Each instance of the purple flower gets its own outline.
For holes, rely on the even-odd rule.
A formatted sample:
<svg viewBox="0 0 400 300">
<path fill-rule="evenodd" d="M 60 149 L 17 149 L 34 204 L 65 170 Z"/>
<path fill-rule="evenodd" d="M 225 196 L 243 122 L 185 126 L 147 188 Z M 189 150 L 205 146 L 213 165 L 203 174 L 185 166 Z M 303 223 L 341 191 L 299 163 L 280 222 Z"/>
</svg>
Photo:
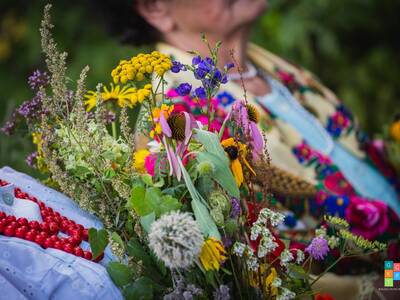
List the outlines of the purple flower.
<svg viewBox="0 0 400 300">
<path fill-rule="evenodd" d="M 16 117 L 16 116 L 14 112 L 12 119 L 6 122 L 2 128 L 0 128 L 0 131 L 7 135 L 12 135 L 15 129 L 17 124 Z"/>
<path fill-rule="evenodd" d="M 225 70 L 228 70 L 234 67 L 234 64 L 232 63 L 227 63 L 225 66 Z"/>
<path fill-rule="evenodd" d="M 231 203 L 231 208 L 232 206 L 231 213 L 231 217 L 234 218 L 240 215 L 240 213 L 241 209 L 239 200 L 233 197 L 230 199 Z"/>
<path fill-rule="evenodd" d="M 172 64 L 171 71 L 174 73 L 178 73 L 182 70 L 186 70 L 185 66 L 181 63 L 177 61 L 173 61 Z"/>
<path fill-rule="evenodd" d="M 201 99 L 205 99 L 206 97 L 206 93 L 203 87 L 199 87 L 195 89 L 195 93 L 194 91 L 196 97 Z"/>
<path fill-rule="evenodd" d="M 45 72 L 41 72 L 40 70 L 37 70 L 33 72 L 33 73 L 28 79 L 28 83 L 30 87 L 34 90 L 36 89 L 36 90 L 43 86 L 47 85 L 49 83 L 50 79 L 49 75 Z"/>
<path fill-rule="evenodd" d="M 230 300 L 231 298 L 229 292 L 230 291 L 228 286 L 224 285 L 220 285 L 218 289 L 217 290 L 213 292 L 214 300 Z"/>
<path fill-rule="evenodd" d="M 309 253 L 312 258 L 316 260 L 323 260 L 329 252 L 329 248 L 327 240 L 321 236 L 320 236 L 313 238 L 310 245 L 304 250 Z"/>
<path fill-rule="evenodd" d="M 198 65 L 201 61 L 201 57 L 200 56 L 197 56 L 193 57 L 192 61 L 192 65 Z"/>
<path fill-rule="evenodd" d="M 185 96 L 189 94 L 192 88 L 192 86 L 188 83 L 183 83 L 179 85 L 176 89 L 177 93 L 181 96 Z"/>
<path fill-rule="evenodd" d="M 36 151 L 32 153 L 27 156 L 25 162 L 26 160 L 27 165 L 30 167 L 35 168 L 36 164 L 36 160 L 38 155 L 38 151 L 37 153 Z"/>
</svg>

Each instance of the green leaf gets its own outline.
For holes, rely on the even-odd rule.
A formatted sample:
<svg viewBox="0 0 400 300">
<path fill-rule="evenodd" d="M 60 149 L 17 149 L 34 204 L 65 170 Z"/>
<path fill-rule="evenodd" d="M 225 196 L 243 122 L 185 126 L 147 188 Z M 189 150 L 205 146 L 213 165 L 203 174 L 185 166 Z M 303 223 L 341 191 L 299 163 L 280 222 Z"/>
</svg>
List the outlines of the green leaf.
<svg viewBox="0 0 400 300">
<path fill-rule="evenodd" d="M 145 174 L 141 176 L 142 181 L 147 185 L 149 186 L 153 186 L 153 183 L 151 175 L 147 174 Z"/>
<path fill-rule="evenodd" d="M 134 283 L 130 284 L 123 289 L 123 295 L 126 300 L 150 300 L 154 298 L 154 292 L 153 285 L 151 280 L 145 277 L 139 277 Z"/>
<path fill-rule="evenodd" d="M 123 249 L 125 249 L 125 245 L 122 239 L 118 233 L 114 232 L 113 232 L 111 236 L 112 240 L 119 244 Z"/>
<path fill-rule="evenodd" d="M 195 137 L 204 147 L 207 151 L 215 155 L 220 159 L 229 164 L 229 161 L 222 146 L 221 147 L 220 141 L 217 135 L 208 131 L 196 129 L 194 129 L 196 134 Z"/>
<path fill-rule="evenodd" d="M 74 175 L 79 178 L 81 179 L 85 179 L 91 172 L 87 167 L 79 165 L 77 165 L 73 170 Z"/>
<path fill-rule="evenodd" d="M 181 203 L 175 198 L 169 195 L 162 195 L 161 190 L 155 187 L 150 187 L 146 189 L 141 185 L 133 187 L 131 197 L 129 202 L 129 206 L 131 206 L 139 216 L 143 217 L 150 214 L 154 212 L 157 217 L 158 217 L 162 214 L 172 210 L 176 210 L 181 207 Z"/>
<path fill-rule="evenodd" d="M 113 179 L 111 178 L 115 177 L 116 173 L 113 169 L 109 168 L 111 169 L 107 169 L 104 173 L 104 178 L 109 179 Z"/>
<path fill-rule="evenodd" d="M 149 214 L 140 218 L 140 222 L 143 228 L 146 232 L 147 234 L 150 230 L 150 228 L 152 224 L 155 220 L 155 213 L 153 212 Z"/>
<path fill-rule="evenodd" d="M 178 156 L 178 162 L 182 171 L 182 174 L 187 187 L 192 198 L 191 205 L 197 222 L 201 230 L 204 235 L 214 237 L 218 239 L 222 239 L 215 223 L 211 217 L 207 208 L 204 203 L 206 202 L 201 196 L 194 186 L 192 181 L 183 164 Z"/>
<path fill-rule="evenodd" d="M 100 255 L 104 252 L 104 250 L 108 244 L 108 235 L 107 231 L 103 229 L 97 230 L 94 228 L 90 228 L 88 233 L 89 237 L 89 241 L 92 252 L 93 259 L 97 258 Z"/>
<path fill-rule="evenodd" d="M 154 208 L 152 204 L 147 201 L 145 201 L 145 196 L 147 196 L 147 192 L 144 187 L 140 185 L 137 185 L 132 188 L 131 196 L 128 202 L 128 206 L 134 209 L 136 213 L 140 216 L 144 216 L 149 214 L 154 211 Z"/>
<path fill-rule="evenodd" d="M 128 242 L 127 246 L 127 250 L 129 255 L 136 258 L 140 260 L 147 266 L 151 266 L 152 264 L 152 260 L 150 256 L 143 248 L 143 247 L 139 241 L 134 238 L 133 238 Z"/>
<path fill-rule="evenodd" d="M 220 240 L 221 238 L 220 234 L 214 221 L 210 215 L 208 210 L 204 204 L 198 200 L 192 199 L 191 204 L 196 220 L 202 232 L 205 236 L 213 237 Z"/>
<path fill-rule="evenodd" d="M 122 287 L 130 283 L 132 279 L 133 275 L 129 267 L 125 265 L 118 262 L 110 262 L 107 266 L 107 270 L 110 276 L 113 281 L 118 287 Z"/>
<path fill-rule="evenodd" d="M 233 175 L 229 167 L 229 163 L 227 163 L 215 155 L 209 152 L 199 152 L 197 155 L 197 159 L 199 162 L 206 161 L 210 161 L 215 167 L 215 171 L 210 176 L 224 188 L 229 195 L 233 197 L 240 198 L 240 192 L 237 185 Z"/>
<path fill-rule="evenodd" d="M 160 216 L 165 213 L 171 211 L 180 209 L 182 205 L 178 200 L 170 195 L 164 195 L 161 199 L 160 205 L 158 206 L 156 212 L 157 212 L 157 216 Z"/>
</svg>

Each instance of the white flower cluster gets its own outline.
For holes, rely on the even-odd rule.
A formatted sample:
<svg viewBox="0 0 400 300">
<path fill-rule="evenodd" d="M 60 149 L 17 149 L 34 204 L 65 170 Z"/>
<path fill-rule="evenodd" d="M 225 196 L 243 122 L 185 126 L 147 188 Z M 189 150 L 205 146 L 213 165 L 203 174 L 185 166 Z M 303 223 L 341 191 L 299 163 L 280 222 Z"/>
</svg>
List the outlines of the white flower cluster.
<svg viewBox="0 0 400 300">
<path fill-rule="evenodd" d="M 285 215 L 267 208 L 264 208 L 260 211 L 257 222 L 266 224 L 269 220 L 270 221 L 271 225 L 275 227 L 283 222 L 285 218 Z"/>
<path fill-rule="evenodd" d="M 296 262 L 297 264 L 301 264 L 304 261 L 305 257 L 304 252 L 302 250 L 298 249 L 297 248 L 296 257 Z"/>
<path fill-rule="evenodd" d="M 277 296 L 276 300 L 287 300 L 294 299 L 296 296 L 296 294 L 288 289 L 284 287 L 281 289 L 282 293 Z"/>
<path fill-rule="evenodd" d="M 281 266 L 287 267 L 288 263 L 292 261 L 294 258 L 292 254 L 288 249 L 284 249 L 281 253 L 280 258 L 280 262 Z"/>
<path fill-rule="evenodd" d="M 196 222 L 190 214 L 177 211 L 162 215 L 159 219 L 152 224 L 149 235 L 149 245 L 159 259 L 163 261 L 168 268 L 186 268 L 190 266 L 199 255 L 204 242 L 202 234 Z"/>
<path fill-rule="evenodd" d="M 256 240 L 260 235 L 261 237 L 257 253 L 259 258 L 265 257 L 269 253 L 275 250 L 279 246 L 275 241 L 275 239 L 271 232 L 266 226 L 270 222 L 272 226 L 276 226 L 280 224 L 284 221 L 285 216 L 279 212 L 275 212 L 267 208 L 265 208 L 260 211 L 257 221 L 253 225 L 251 229 L 251 233 L 250 240 Z"/>
<path fill-rule="evenodd" d="M 235 242 L 232 249 L 234 254 L 240 257 L 247 256 L 246 259 L 246 263 L 249 270 L 251 270 L 255 271 L 258 269 L 259 265 L 258 261 L 256 257 L 252 248 L 247 245 L 244 244 L 239 242 Z"/>
<path fill-rule="evenodd" d="M 274 279 L 271 284 L 273 288 L 274 287 L 277 288 L 281 287 L 282 283 L 282 282 L 281 278 L 278 277 L 274 278 Z"/>
</svg>

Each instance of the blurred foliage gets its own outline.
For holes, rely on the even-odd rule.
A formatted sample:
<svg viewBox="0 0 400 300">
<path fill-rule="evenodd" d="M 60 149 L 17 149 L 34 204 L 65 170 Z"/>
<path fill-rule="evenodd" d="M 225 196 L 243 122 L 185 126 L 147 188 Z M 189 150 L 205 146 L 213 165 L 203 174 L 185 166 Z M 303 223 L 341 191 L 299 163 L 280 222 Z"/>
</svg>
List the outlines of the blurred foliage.
<svg viewBox="0 0 400 300">
<path fill-rule="evenodd" d="M 400 10 L 400 2 L 389 0 L 269 0 L 269 9 L 254 28 L 253 41 L 291 61 L 306 67 L 319 77 L 326 85 L 334 90 L 360 119 L 362 127 L 372 134 L 379 132 L 383 124 L 389 122 L 395 110 L 399 107 L 400 85 L 396 82 L 400 76 L 400 40 L 398 36 L 399 28 L 397 15 Z M 27 78 L 35 68 L 44 69 L 44 62 L 40 47 L 39 27 L 43 8 L 48 1 L 2 0 L 0 6 L 0 123 L 4 123 L 16 106 L 33 96 L 27 84 Z M 68 0 L 59 0 L 54 2 L 53 19 L 56 26 L 54 33 L 60 48 L 68 52 L 68 76 L 76 80 L 81 69 L 88 64 L 91 68 L 88 80 L 88 88 L 94 88 L 97 82 L 107 83 L 109 79 L 109 72 L 121 58 L 131 56 L 140 50 L 127 46 L 122 46 L 105 32 L 100 20 L 96 19 L 92 9 L 82 4 L 87 1 Z M 19 170 L 37 175 L 25 165 L 25 156 L 33 150 L 29 137 L 8 137 L 0 134 L 0 166 L 9 165 Z"/>
</svg>

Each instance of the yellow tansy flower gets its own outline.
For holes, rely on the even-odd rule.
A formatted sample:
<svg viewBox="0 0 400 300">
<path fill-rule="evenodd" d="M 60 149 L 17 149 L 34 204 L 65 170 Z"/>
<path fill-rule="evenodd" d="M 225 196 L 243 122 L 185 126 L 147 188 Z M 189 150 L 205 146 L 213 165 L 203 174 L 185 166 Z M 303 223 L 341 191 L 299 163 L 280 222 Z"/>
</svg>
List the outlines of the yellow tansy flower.
<svg viewBox="0 0 400 300">
<path fill-rule="evenodd" d="M 151 153 L 146 149 L 141 149 L 143 150 L 139 150 L 134 153 L 133 162 L 133 166 L 135 170 L 142 174 L 145 174 L 146 172 L 145 165 L 145 161 L 146 157 Z"/>
<path fill-rule="evenodd" d="M 153 73 L 156 73 L 160 77 L 173 66 L 170 57 L 157 51 L 153 51 L 152 53 L 148 54 L 141 53 L 133 57 L 129 60 L 122 60 L 117 67 L 112 70 L 111 75 L 115 84 L 120 82 L 123 84 L 130 80 L 133 81 L 141 81 L 146 78 L 150 78 Z"/>
<path fill-rule="evenodd" d="M 236 181 L 237 185 L 240 187 L 244 180 L 243 170 L 241 162 L 242 161 L 253 174 L 256 175 L 254 171 L 251 167 L 246 158 L 247 152 L 247 146 L 239 142 L 235 142 L 234 138 L 229 138 L 222 141 L 221 143 L 230 160 L 231 164 L 231 169 Z"/>
<path fill-rule="evenodd" d="M 398 120 L 393 123 L 390 128 L 390 135 L 396 142 L 400 143 L 400 120 Z"/>
<path fill-rule="evenodd" d="M 221 241 L 218 240 L 214 238 L 208 238 L 203 245 L 200 255 L 200 260 L 203 266 L 206 271 L 213 270 L 219 271 L 220 265 L 228 258 L 225 256 L 226 252 L 221 242 Z"/>
</svg>

